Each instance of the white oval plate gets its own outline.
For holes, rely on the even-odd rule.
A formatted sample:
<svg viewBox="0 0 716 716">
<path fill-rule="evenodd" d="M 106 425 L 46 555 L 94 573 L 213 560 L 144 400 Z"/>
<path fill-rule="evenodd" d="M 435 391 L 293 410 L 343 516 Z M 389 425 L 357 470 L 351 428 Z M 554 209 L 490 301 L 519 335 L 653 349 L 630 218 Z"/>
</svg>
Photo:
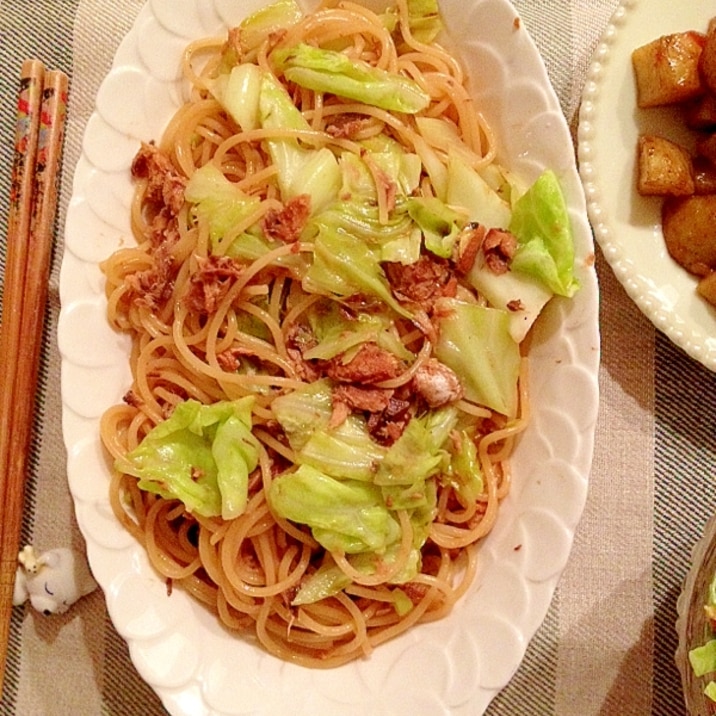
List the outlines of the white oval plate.
<svg viewBox="0 0 716 716">
<path fill-rule="evenodd" d="M 619 281 L 644 314 L 681 349 L 711 370 L 716 370 L 716 310 L 696 294 L 696 280 L 672 260 L 665 247 L 661 227 L 661 200 L 657 197 L 641 197 L 635 189 L 636 146 L 639 133 L 660 132 L 689 145 L 689 139 L 677 121 L 675 110 L 668 108 L 640 110 L 636 107 L 636 94 L 631 58 L 634 49 L 662 35 L 687 30 L 705 31 L 708 21 L 716 11 L 713 0 L 691 0 L 684 2 L 669 0 L 625 0 L 616 11 L 596 50 L 589 70 L 580 111 L 578 138 L 578 157 L 590 216 L 596 239 Z"/>
<path fill-rule="evenodd" d="M 598 297 L 592 239 L 569 131 L 537 51 L 508 0 L 445 0 L 440 4 L 451 36 L 474 76 L 474 94 L 502 138 L 501 161 L 529 180 L 547 166 L 556 171 L 564 187 L 576 236 L 578 272 L 583 288 L 572 301 L 554 300 L 537 324 L 533 343 L 531 377 L 533 420 L 520 442 L 513 460 L 514 488 L 504 503 L 496 527 L 484 544 L 476 583 L 450 616 L 434 624 L 423 625 L 377 649 L 370 658 L 332 670 L 310 670 L 269 657 L 249 639 L 226 633 L 210 613 L 177 589 L 170 596 L 149 565 L 143 551 L 115 520 L 107 500 L 109 472 L 98 437 L 98 421 L 105 408 L 120 400 L 130 384 L 127 340 L 108 329 L 99 261 L 130 239 L 128 215 L 131 192 L 129 166 L 140 140 L 156 139 L 181 100 L 177 69 L 180 50 L 190 38 L 222 31 L 263 2 L 226 0 L 151 0 L 140 12 L 98 94 L 96 110 L 87 126 L 68 213 L 61 277 L 60 349 L 62 356 L 63 427 L 68 453 L 68 477 L 91 567 L 105 593 L 110 616 L 129 646 L 134 664 L 171 713 L 195 716 L 240 714 L 283 715 L 288 702 L 294 715 L 393 713 L 438 714 L 456 711 L 478 716 L 518 668 L 529 640 L 542 622 L 567 559 L 586 498 L 598 404 Z"/>
</svg>

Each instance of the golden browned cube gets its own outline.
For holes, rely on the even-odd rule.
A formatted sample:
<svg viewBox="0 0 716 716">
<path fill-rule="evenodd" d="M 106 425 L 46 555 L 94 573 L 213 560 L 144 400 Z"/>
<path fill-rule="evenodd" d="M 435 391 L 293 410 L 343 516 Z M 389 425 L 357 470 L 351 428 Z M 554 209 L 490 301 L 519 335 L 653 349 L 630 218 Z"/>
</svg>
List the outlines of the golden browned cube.
<svg viewBox="0 0 716 716">
<path fill-rule="evenodd" d="M 705 39 L 704 46 L 700 62 L 700 67 L 703 79 L 706 85 L 712 92 L 716 92 L 716 24 L 712 21 L 709 25 L 709 29 Z"/>
<path fill-rule="evenodd" d="M 704 157 L 699 156 L 695 156 L 692 161 L 695 190 L 695 194 L 716 194 L 716 165 Z"/>
<path fill-rule="evenodd" d="M 712 133 L 701 138 L 697 143 L 696 149 L 698 154 L 707 159 L 716 166 L 716 133 Z"/>
<path fill-rule="evenodd" d="M 641 195 L 666 195 L 681 196 L 693 194 L 695 190 L 692 162 L 689 152 L 678 144 L 660 136 L 654 135 L 641 135 L 638 142 L 637 189 Z"/>
<path fill-rule="evenodd" d="M 687 31 L 663 36 L 634 50 L 632 54 L 632 62 L 636 79 L 637 103 L 640 108 L 645 108 L 681 102 L 697 97 L 704 92 L 704 85 L 699 68 L 705 37 L 702 33 Z"/>
<path fill-rule="evenodd" d="M 716 195 L 696 195 L 687 197 L 669 197 L 664 200 L 662 211 L 662 229 L 667 250 L 673 259 L 689 272 L 700 277 L 706 276 L 716 269 Z"/>
<path fill-rule="evenodd" d="M 706 301 L 715 306 L 716 306 L 716 272 L 712 272 L 700 280 L 697 286 L 697 291 Z"/>
<path fill-rule="evenodd" d="M 687 127 L 697 130 L 711 130 L 716 129 L 716 95 L 712 92 L 708 92 L 693 101 L 685 105 L 685 122 Z"/>
</svg>

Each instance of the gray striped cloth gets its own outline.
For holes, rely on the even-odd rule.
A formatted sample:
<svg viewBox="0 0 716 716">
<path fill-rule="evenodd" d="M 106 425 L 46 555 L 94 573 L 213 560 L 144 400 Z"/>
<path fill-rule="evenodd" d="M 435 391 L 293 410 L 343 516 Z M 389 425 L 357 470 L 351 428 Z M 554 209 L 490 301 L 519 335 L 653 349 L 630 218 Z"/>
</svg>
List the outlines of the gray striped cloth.
<svg viewBox="0 0 716 716">
<path fill-rule="evenodd" d="M 678 674 L 674 664 L 676 601 L 689 564 L 690 550 L 716 505 L 713 477 L 716 472 L 716 378 L 668 342 L 634 307 L 597 250 L 597 264 L 601 287 L 602 366 L 600 373 L 601 404 L 590 494 L 568 565 L 543 625 L 530 643 L 522 666 L 488 709 L 489 716 L 644 716 L 648 714 L 679 716 L 685 713 Z M 1 711 L 2 716 L 165 715 L 158 699 L 137 674 L 124 643 L 109 620 L 100 591 L 83 599 L 64 616 L 45 618 L 25 608 L 15 608 Z M 109 68 L 117 46 L 143 4 L 137 0 L 0 0 L 0 266 L 3 270 L 17 76 L 23 59 L 34 55 L 70 74 L 72 86 L 58 227 L 63 224 L 84 125 L 91 113 L 96 89 Z M 62 233 L 58 232 L 46 321 L 46 338 L 36 402 L 37 414 L 22 540 L 45 548 L 67 545 L 82 549 L 65 477 L 65 457 L 60 429 L 59 357 L 54 336 L 59 312 L 58 275 Z M 515 0 L 516 6 L 543 55 L 566 116 L 574 128 L 583 83 L 592 54 L 618 0 Z"/>
</svg>

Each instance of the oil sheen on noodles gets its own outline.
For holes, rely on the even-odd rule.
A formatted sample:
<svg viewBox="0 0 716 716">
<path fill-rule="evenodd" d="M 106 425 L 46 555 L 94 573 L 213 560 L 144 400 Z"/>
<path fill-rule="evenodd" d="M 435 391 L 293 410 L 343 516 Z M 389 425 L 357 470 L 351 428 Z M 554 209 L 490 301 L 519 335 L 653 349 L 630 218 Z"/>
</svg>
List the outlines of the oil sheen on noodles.
<svg viewBox="0 0 716 716">
<path fill-rule="evenodd" d="M 184 71 L 191 96 L 174 117 L 156 148 L 168 159 L 181 187 L 202 166 L 211 162 L 248 195 L 259 198 L 254 210 L 212 246 L 206 223 L 192 215 L 185 201 L 158 217 L 156 187 L 138 171 L 131 219 L 136 245 L 121 249 L 104 262 L 111 325 L 132 336 L 131 366 L 134 380 L 123 404 L 108 409 L 101 424 L 102 441 L 115 461 L 128 453 L 183 400 L 191 399 L 207 404 L 253 395 L 253 433 L 260 441 L 258 465 L 249 478 L 248 504 L 241 515 L 229 520 L 189 513 L 181 502 L 138 489 L 137 479 L 115 470 L 110 496 L 116 517 L 145 546 L 152 564 L 172 588 L 180 586 L 215 612 L 227 628 L 257 639 L 265 649 L 281 658 L 314 667 L 332 667 L 369 654 L 373 648 L 417 624 L 447 615 L 474 578 L 479 542 L 490 531 L 510 485 L 508 460 L 516 435 L 525 427 L 527 408 L 523 357 L 518 416 L 510 419 L 462 398 L 455 403 L 476 431 L 474 440 L 483 474 L 483 491 L 472 502 L 463 501 L 449 481 L 437 479 L 436 513 L 422 552 L 419 572 L 407 583 L 396 585 L 389 579 L 403 569 L 411 553 L 412 531 L 406 510 L 396 511 L 402 533 L 392 564 L 371 574 L 356 568 L 340 550 L 328 556 L 349 577 L 350 584 L 335 595 L 299 607 L 290 603 L 298 588 L 327 556 L 306 527 L 274 515 L 266 497 L 276 476 L 295 462 L 295 454 L 273 418 L 272 401 L 318 377 L 296 356 L 295 329 L 325 296 L 306 292 L 282 258 L 311 257 L 311 238 L 282 243 L 254 260 L 225 257 L 234 237 L 284 211 L 274 167 L 264 147 L 267 140 L 289 137 L 300 140 L 302 147 L 361 153 L 361 141 L 385 133 L 421 158 L 441 156 L 416 129 L 414 116 L 293 87 L 289 90 L 311 129 L 238 129 L 207 89 L 227 46 L 227 37 L 195 41 L 185 50 Z M 300 43 L 340 49 L 351 57 L 411 78 L 431 96 L 422 116 L 448 118 L 455 124 L 476 168 L 494 162 L 496 139 L 466 92 L 462 68 L 444 48 L 415 40 L 408 27 L 405 0 L 397 0 L 398 31 L 388 32 L 380 16 L 349 2 L 329 3 L 279 35 L 273 35 L 241 58 L 271 72 L 273 51 Z M 410 319 L 396 315 L 393 329 L 415 360 L 406 362 L 402 371 L 370 387 L 400 392 L 432 358 L 434 333 L 428 313 L 420 310 Z M 373 165 L 379 216 L 385 222 L 391 208 L 390 186 L 381 181 L 381 170 Z M 211 259 L 219 289 L 207 299 L 206 267 Z M 416 194 L 427 197 L 435 194 L 429 173 L 424 171 Z M 401 608 L 396 600 L 408 596 L 410 608 Z M 252 332 L 244 330 L 247 321 L 262 328 Z M 241 370 L 246 356 L 252 370 Z M 205 303 L 197 308 L 197 290 Z"/>
</svg>

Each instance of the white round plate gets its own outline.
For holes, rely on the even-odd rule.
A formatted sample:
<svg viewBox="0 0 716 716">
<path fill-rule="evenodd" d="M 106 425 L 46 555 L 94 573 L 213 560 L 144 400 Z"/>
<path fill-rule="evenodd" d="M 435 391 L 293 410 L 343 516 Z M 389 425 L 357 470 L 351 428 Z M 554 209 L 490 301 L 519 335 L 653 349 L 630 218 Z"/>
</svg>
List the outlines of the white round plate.
<svg viewBox="0 0 716 716">
<path fill-rule="evenodd" d="M 220 32 L 263 3 L 229 0 L 152 0 L 141 10 L 97 96 L 96 110 L 87 126 L 68 213 L 62 269 L 59 343 L 62 356 L 63 427 L 68 453 L 68 474 L 78 522 L 86 540 L 90 565 L 105 593 L 110 617 L 128 643 L 134 664 L 172 714 L 197 716 L 246 714 L 283 715 L 289 702 L 292 715 L 367 714 L 481 714 L 518 668 L 529 641 L 542 622 L 567 559 L 586 498 L 598 404 L 598 298 L 592 239 L 569 131 L 539 55 L 508 0 L 443 0 L 440 5 L 451 37 L 474 77 L 474 96 L 496 128 L 502 143 L 501 162 L 530 180 L 547 166 L 557 173 L 565 191 L 576 238 L 578 275 L 583 287 L 573 300 L 554 300 L 540 318 L 534 334 L 531 367 L 532 423 L 520 442 L 513 460 L 514 488 L 504 503 L 495 529 L 483 545 L 477 581 L 448 618 L 415 629 L 376 650 L 369 658 L 332 670 L 311 670 L 277 660 L 261 651 L 250 638 L 227 634 L 209 612 L 177 589 L 170 595 L 149 566 L 143 551 L 113 518 L 108 502 L 109 470 L 97 435 L 101 412 L 120 400 L 130 385 L 127 339 L 108 328 L 99 261 L 130 240 L 129 207 L 132 190 L 128 168 L 141 140 L 157 138 L 183 96 L 177 74 L 179 53 L 190 38 Z"/>
<path fill-rule="evenodd" d="M 713 0 L 691 0 L 684 2 L 669 0 L 625 0 L 616 11 L 596 50 L 588 75 L 580 111 L 578 138 L 579 166 L 585 189 L 589 213 L 596 239 L 619 281 L 646 316 L 680 348 L 711 370 L 716 370 L 716 310 L 696 294 L 696 279 L 675 263 L 666 250 L 661 229 L 661 200 L 657 197 L 640 197 L 635 188 L 637 140 L 641 133 L 663 133 L 690 146 L 693 142 L 679 125 L 676 110 L 669 108 L 638 109 L 631 56 L 634 49 L 665 34 L 689 30 L 705 31 L 709 20 L 716 11 Z"/>
</svg>

